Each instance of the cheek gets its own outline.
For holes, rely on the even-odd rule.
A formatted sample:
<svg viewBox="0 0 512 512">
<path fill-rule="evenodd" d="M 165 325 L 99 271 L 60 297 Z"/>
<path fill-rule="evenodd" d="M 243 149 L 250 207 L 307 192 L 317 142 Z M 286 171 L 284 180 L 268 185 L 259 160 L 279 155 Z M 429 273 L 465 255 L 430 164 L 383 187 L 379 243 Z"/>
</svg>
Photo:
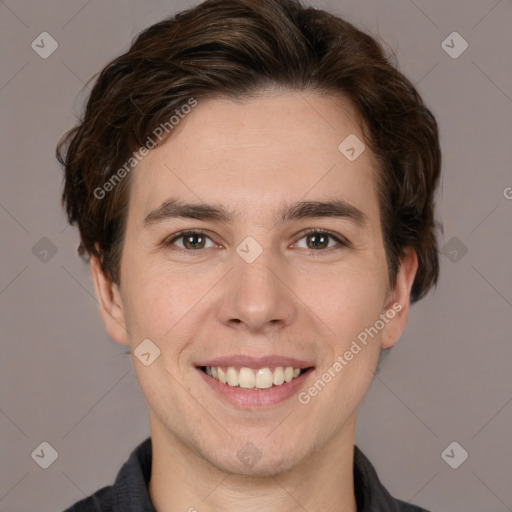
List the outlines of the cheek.
<svg viewBox="0 0 512 512">
<path fill-rule="evenodd" d="M 347 272 L 337 278 L 334 276 L 325 282 L 327 293 L 317 294 L 312 300 L 315 310 L 319 312 L 320 316 L 336 335 L 338 349 L 351 342 L 362 330 L 374 324 L 381 314 L 386 294 L 386 289 L 387 280 L 378 269 L 372 269 L 367 267 Z"/>
<path fill-rule="evenodd" d="M 322 380 L 322 376 L 329 381 L 328 389 L 319 399 L 316 411 L 320 414 L 320 410 L 330 411 L 325 421 L 335 425 L 346 420 L 347 411 L 353 411 L 361 401 L 372 381 L 380 350 L 381 331 L 374 328 L 382 313 L 385 294 L 382 277 L 378 273 L 354 276 L 339 279 L 339 285 L 330 288 L 331 292 L 327 297 L 314 303 L 324 323 L 330 328 L 326 331 L 325 346 L 328 354 L 317 378 Z"/>
<path fill-rule="evenodd" d="M 149 266 L 128 257 L 125 261 L 125 268 L 130 269 L 125 274 L 123 286 L 126 322 L 131 328 L 129 332 L 136 336 L 152 337 L 150 336 L 161 337 L 190 312 L 211 286 L 208 279 L 191 273 L 190 269 L 186 275 L 175 267 L 171 272 L 165 263 Z"/>
</svg>

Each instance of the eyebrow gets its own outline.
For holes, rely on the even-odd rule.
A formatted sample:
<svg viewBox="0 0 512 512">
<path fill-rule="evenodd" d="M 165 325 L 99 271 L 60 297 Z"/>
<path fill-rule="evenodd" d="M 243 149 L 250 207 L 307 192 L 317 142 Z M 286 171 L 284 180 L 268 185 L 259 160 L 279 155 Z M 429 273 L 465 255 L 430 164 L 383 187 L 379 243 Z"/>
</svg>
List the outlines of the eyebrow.
<svg viewBox="0 0 512 512">
<path fill-rule="evenodd" d="M 358 226 L 362 226 L 367 223 L 367 217 L 361 210 L 341 199 L 326 201 L 302 201 L 290 204 L 284 203 L 278 214 L 279 223 L 307 218 L 326 217 L 342 218 L 350 220 Z M 215 221 L 223 223 L 231 223 L 238 215 L 219 204 L 195 203 L 185 203 L 175 199 L 168 199 L 144 218 L 144 226 L 147 227 L 174 218 L 183 218 Z"/>
</svg>

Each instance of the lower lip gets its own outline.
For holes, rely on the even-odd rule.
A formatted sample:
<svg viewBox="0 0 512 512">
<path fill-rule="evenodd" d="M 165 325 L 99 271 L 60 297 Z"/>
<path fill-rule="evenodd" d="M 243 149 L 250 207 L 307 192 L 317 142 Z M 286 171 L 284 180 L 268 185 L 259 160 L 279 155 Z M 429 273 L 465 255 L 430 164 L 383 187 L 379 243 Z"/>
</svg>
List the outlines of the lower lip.
<svg viewBox="0 0 512 512">
<path fill-rule="evenodd" d="M 289 382 L 286 382 L 281 385 L 259 390 L 253 390 L 236 387 L 225 384 L 209 376 L 199 368 L 196 368 L 206 383 L 210 386 L 213 391 L 217 393 L 224 399 L 238 407 L 245 408 L 257 408 L 271 406 L 284 401 L 295 394 L 312 372 L 313 368 L 311 368 L 298 377 L 293 379 Z"/>
</svg>

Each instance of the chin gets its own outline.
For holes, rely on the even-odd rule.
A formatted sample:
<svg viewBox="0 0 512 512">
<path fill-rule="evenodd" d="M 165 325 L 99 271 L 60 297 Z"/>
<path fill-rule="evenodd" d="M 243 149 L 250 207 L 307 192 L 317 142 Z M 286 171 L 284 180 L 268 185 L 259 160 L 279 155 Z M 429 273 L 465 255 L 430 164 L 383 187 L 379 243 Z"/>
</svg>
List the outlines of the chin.
<svg viewBox="0 0 512 512">
<path fill-rule="evenodd" d="M 205 458 L 213 465 L 220 470 L 229 474 L 260 478 L 276 476 L 286 472 L 292 469 L 298 465 L 301 459 L 293 448 L 285 452 L 275 453 L 275 447 L 268 447 L 260 451 L 252 444 L 249 442 L 237 450 L 220 453 L 213 453 L 205 454 Z"/>
</svg>

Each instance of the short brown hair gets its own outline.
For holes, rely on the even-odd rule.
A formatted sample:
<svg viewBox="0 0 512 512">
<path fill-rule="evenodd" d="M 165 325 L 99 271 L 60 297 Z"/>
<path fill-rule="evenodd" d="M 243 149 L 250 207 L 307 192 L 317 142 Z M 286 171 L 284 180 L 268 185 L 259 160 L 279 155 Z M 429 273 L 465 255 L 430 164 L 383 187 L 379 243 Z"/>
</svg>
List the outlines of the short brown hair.
<svg viewBox="0 0 512 512">
<path fill-rule="evenodd" d="M 120 283 L 120 263 L 129 193 L 129 175 L 100 200 L 96 193 L 147 140 L 151 133 L 193 98 L 199 101 L 214 97 L 243 98 L 269 87 L 334 94 L 349 99 L 360 114 L 365 141 L 379 163 L 378 189 L 383 237 L 391 285 L 394 285 L 404 247 L 412 247 L 417 253 L 419 264 L 411 292 L 411 302 L 421 299 L 437 281 L 439 270 L 433 199 L 440 173 L 441 155 L 437 123 L 412 83 L 396 68 L 394 55 L 388 58 L 379 42 L 342 18 L 293 0 L 209 0 L 151 26 L 139 34 L 128 51 L 111 62 L 102 70 L 92 90 L 81 122 L 62 137 L 57 146 L 57 157 L 65 170 L 65 184 L 62 198 L 70 224 L 78 224 L 83 250 L 99 258 L 103 269 L 114 282 Z"/>
</svg>

